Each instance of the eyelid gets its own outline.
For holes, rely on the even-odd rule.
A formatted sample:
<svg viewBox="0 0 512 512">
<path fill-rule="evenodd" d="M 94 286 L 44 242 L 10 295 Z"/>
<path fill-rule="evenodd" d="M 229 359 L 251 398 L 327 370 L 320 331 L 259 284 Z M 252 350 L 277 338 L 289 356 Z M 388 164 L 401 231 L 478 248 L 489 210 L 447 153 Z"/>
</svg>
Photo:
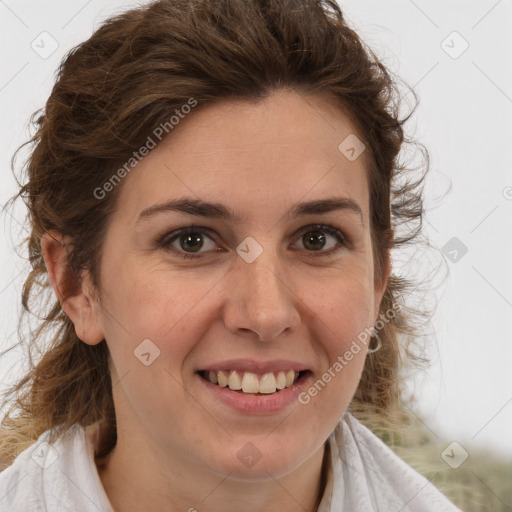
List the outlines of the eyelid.
<svg viewBox="0 0 512 512">
<path fill-rule="evenodd" d="M 324 231 L 333 236 L 340 237 L 341 241 L 345 245 L 349 243 L 348 236 L 341 229 L 327 224 L 317 223 L 313 223 L 307 225 L 300 228 L 295 232 L 293 236 L 298 236 L 299 234 L 303 234 L 307 232 L 316 230 L 320 231 Z"/>
<path fill-rule="evenodd" d="M 198 233 L 205 234 L 216 243 L 216 237 L 212 236 L 213 230 L 204 226 L 194 225 L 190 225 L 170 232 L 166 232 L 163 236 L 159 237 L 156 242 L 158 247 L 163 249 L 185 259 L 196 259 L 200 257 L 203 252 L 197 253 L 189 253 L 177 250 L 171 244 L 182 236 L 191 233 Z"/>
<path fill-rule="evenodd" d="M 167 232 L 156 241 L 159 248 L 169 251 L 184 259 L 198 259 L 204 255 L 213 252 L 221 252 L 219 251 L 210 251 L 193 253 L 189 253 L 175 249 L 171 245 L 175 240 L 184 235 L 192 233 L 200 233 L 205 234 L 216 243 L 217 234 L 210 228 L 197 225 L 191 225 L 169 232 Z M 332 236 L 338 238 L 339 245 L 326 251 L 305 251 L 314 257 L 327 256 L 342 249 L 350 246 L 350 238 L 340 229 L 329 225 L 318 223 L 314 223 L 303 226 L 294 232 L 292 237 L 296 238 L 303 234 L 312 231 L 324 231 Z M 292 249 L 295 251 L 303 251 L 303 249 Z"/>
</svg>

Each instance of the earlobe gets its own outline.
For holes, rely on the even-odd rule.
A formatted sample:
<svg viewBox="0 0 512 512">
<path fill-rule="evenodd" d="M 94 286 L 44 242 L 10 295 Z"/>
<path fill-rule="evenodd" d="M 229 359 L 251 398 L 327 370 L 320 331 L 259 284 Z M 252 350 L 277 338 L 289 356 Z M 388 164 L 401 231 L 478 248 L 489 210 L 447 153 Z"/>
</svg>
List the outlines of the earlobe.
<svg viewBox="0 0 512 512">
<path fill-rule="evenodd" d="M 82 280 L 69 266 L 68 254 L 72 249 L 70 237 L 63 236 L 57 229 L 45 232 L 41 239 L 41 249 L 51 284 L 63 310 L 73 323 L 78 338 L 88 344 L 93 345 L 100 343 L 104 338 L 101 324 L 95 310 L 95 301 L 87 289 L 88 275 Z"/>
</svg>

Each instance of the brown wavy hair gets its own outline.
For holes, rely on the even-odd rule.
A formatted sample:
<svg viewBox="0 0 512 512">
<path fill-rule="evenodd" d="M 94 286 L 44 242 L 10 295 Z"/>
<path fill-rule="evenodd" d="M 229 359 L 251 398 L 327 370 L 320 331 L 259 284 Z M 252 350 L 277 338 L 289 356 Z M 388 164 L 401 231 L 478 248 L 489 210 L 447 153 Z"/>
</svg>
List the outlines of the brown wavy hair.
<svg viewBox="0 0 512 512">
<path fill-rule="evenodd" d="M 109 365 L 109 352 L 105 340 L 94 347 L 80 341 L 51 288 L 41 250 L 41 236 L 52 229 L 70 237 L 67 262 L 79 281 L 83 271 L 89 272 L 96 290 L 100 290 L 99 273 L 106 223 L 114 210 L 120 186 L 100 200 L 93 193 L 146 142 L 150 133 L 192 97 L 201 105 L 233 98 L 257 102 L 282 89 L 330 98 L 354 120 L 367 147 L 372 242 L 376 280 L 381 277 L 391 250 L 416 239 L 421 234 L 422 184 L 428 164 L 426 152 L 423 166 L 415 169 L 399 162 L 399 152 L 407 141 L 403 126 L 416 107 L 417 99 L 403 116 L 400 84 L 346 22 L 338 4 L 333 0 L 159 0 L 108 19 L 88 39 L 71 50 L 62 61 L 53 89 L 44 109 L 32 115 L 35 133 L 15 154 L 27 144 L 32 148 L 17 180 L 19 191 L 7 204 L 22 198 L 28 209 L 29 235 L 22 243 L 27 245 L 31 268 L 22 291 L 23 316 L 32 314 L 36 324 L 24 335 L 19 324 L 20 345 L 27 345 L 29 369 L 5 394 L 4 406 L 9 405 L 0 427 L 0 470 L 50 428 L 54 440 L 75 423 L 86 426 L 99 421 L 106 428 L 97 453 L 106 454 L 116 444 L 116 424 Z M 379 332 L 383 347 L 367 356 L 361 379 L 350 408 L 362 417 L 372 411 L 381 415 L 395 407 L 401 397 L 400 367 L 416 359 L 411 348 L 414 318 L 405 301 L 411 283 L 393 274 L 388 282 L 381 305 L 381 314 L 400 303 L 401 307 Z"/>
</svg>

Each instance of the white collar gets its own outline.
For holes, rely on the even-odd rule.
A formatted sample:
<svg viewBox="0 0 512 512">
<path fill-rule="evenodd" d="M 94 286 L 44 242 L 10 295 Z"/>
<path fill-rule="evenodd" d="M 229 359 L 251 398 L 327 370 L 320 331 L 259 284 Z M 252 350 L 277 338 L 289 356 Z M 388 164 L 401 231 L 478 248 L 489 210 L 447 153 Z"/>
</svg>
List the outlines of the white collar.
<svg viewBox="0 0 512 512">
<path fill-rule="evenodd" d="M 353 416 L 346 412 L 328 439 L 329 458 L 324 492 L 317 512 L 374 511 L 426 512 L 433 510 L 437 512 L 461 512 L 431 484 L 403 461 L 387 446 Z M 48 431 L 41 435 L 36 443 L 21 453 L 9 467 L 0 473 L 0 509 L 12 512 L 26 512 L 44 509 L 66 512 L 114 512 L 102 485 L 94 459 L 98 431 L 96 424 L 85 428 L 75 425 L 65 433 L 51 446 L 46 443 Z"/>
</svg>

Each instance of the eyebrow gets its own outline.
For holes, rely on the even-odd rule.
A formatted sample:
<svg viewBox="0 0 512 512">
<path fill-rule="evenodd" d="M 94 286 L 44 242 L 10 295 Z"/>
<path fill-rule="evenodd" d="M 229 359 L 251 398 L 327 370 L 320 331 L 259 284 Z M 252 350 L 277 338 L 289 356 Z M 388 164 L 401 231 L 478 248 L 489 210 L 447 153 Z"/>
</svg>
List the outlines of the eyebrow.
<svg viewBox="0 0 512 512">
<path fill-rule="evenodd" d="M 241 222 L 241 216 L 231 209 L 223 204 L 203 201 L 198 199 L 185 197 L 179 199 L 173 200 L 163 203 L 154 205 L 143 210 L 139 215 L 137 223 L 158 213 L 173 211 L 180 212 L 202 217 L 206 217 L 236 222 Z M 290 219 L 294 219 L 298 217 L 315 214 L 323 214 L 335 211 L 343 210 L 358 214 L 363 222 L 363 215 L 361 207 L 354 200 L 344 197 L 334 197 L 295 204 L 290 210 L 288 214 Z"/>
</svg>

